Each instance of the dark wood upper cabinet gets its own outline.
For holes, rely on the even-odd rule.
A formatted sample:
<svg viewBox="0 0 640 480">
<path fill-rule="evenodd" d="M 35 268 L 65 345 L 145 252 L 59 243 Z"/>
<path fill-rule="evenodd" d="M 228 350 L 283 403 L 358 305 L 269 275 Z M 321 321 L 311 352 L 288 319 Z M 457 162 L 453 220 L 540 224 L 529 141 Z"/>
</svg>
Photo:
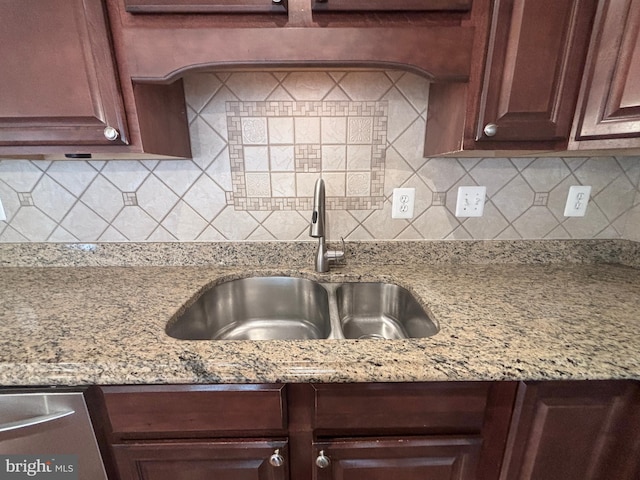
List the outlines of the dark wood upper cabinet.
<svg viewBox="0 0 640 480">
<path fill-rule="evenodd" d="M 621 382 L 528 382 L 521 384 L 516 401 L 502 472 L 499 480 L 632 480 L 640 478 L 639 437 L 639 418 L 638 388 L 636 384 Z"/>
<path fill-rule="evenodd" d="M 0 17 L 2 21 L 0 32 L 0 86 L 0 146 L 77 145 L 120 145 L 128 143 L 129 138 L 121 93 L 111 48 L 103 0 L 0 0 Z"/>
<path fill-rule="evenodd" d="M 0 156 L 73 153 L 144 154 L 184 157 L 191 155 L 182 76 L 193 69 L 300 68 L 400 68 L 420 73 L 431 81 L 424 154 L 428 156 L 487 150 L 504 152 L 571 149 L 640 148 L 640 0 L 217 0 L 0 0 L 0 64 Z"/>
<path fill-rule="evenodd" d="M 496 0 L 490 30 L 489 47 L 474 136 L 478 148 L 565 148 L 568 140 L 594 14 L 597 2 L 593 0 Z"/>
<path fill-rule="evenodd" d="M 164 84 L 133 84 L 130 80 L 125 62 L 116 62 L 117 55 L 112 44 L 118 44 L 120 30 L 110 22 L 105 0 L 0 0 L 0 17 L 2 21 L 0 38 L 0 155 L 52 155 L 56 157 L 68 153 L 107 153 L 111 159 L 121 154 L 145 154 L 190 157 L 190 144 L 182 80 Z"/>
<path fill-rule="evenodd" d="M 587 65 L 582 84 L 579 102 L 574 125 L 571 148 L 578 149 L 607 148 L 640 148 L 640 0 L 602 0 L 599 4 Z"/>
</svg>

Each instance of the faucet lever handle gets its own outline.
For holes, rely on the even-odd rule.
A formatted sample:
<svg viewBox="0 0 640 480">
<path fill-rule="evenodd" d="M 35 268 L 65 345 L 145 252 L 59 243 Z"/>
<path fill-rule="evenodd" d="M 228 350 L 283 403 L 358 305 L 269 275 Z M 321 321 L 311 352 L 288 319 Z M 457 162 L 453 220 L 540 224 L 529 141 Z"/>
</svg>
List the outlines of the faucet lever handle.
<svg viewBox="0 0 640 480">
<path fill-rule="evenodd" d="M 345 260 L 346 247 L 345 242 L 343 237 L 341 237 L 341 240 L 343 248 L 342 250 L 329 250 L 326 252 L 327 258 L 328 259 L 334 263 L 338 264 L 337 263 L 342 260 Z"/>
</svg>

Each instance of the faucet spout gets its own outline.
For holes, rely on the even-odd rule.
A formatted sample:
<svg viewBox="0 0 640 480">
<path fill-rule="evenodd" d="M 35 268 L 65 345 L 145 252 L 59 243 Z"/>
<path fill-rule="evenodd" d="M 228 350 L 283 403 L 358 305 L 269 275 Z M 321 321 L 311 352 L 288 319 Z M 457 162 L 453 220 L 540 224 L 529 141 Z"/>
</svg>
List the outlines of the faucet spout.
<svg viewBox="0 0 640 480">
<path fill-rule="evenodd" d="M 324 180 L 320 178 L 316 182 L 314 190 L 314 198 L 311 222 L 309 236 L 319 239 L 318 246 L 316 253 L 315 264 L 315 268 L 317 272 L 325 272 L 329 271 L 330 262 L 335 262 L 344 258 L 344 251 L 327 250 L 325 238 L 325 187 Z"/>
<path fill-rule="evenodd" d="M 310 236 L 314 238 L 323 238 L 325 235 L 325 186 L 323 178 L 318 178 L 315 184 L 312 216 L 310 228 Z"/>
</svg>

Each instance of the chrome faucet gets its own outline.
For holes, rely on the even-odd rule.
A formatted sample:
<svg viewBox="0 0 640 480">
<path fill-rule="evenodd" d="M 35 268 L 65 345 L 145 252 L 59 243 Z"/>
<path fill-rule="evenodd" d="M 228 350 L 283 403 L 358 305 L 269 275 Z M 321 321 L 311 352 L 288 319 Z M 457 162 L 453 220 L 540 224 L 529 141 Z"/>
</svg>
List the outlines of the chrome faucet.
<svg viewBox="0 0 640 480">
<path fill-rule="evenodd" d="M 335 262 L 344 258 L 344 251 L 332 250 L 327 250 L 325 240 L 325 191 L 324 180 L 320 178 L 316 181 L 314 192 L 314 199 L 311 223 L 309 233 L 311 237 L 319 239 L 318 248 L 316 253 L 315 268 L 317 272 L 325 272 L 329 271 L 330 262 Z"/>
</svg>

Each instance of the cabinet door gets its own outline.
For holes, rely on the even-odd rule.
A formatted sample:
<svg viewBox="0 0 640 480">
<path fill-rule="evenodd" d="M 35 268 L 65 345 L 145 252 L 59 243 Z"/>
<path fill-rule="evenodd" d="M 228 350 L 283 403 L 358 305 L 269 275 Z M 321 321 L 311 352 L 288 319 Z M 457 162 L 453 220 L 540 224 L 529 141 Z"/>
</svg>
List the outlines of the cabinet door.
<svg viewBox="0 0 640 480">
<path fill-rule="evenodd" d="M 640 410 L 637 386 L 629 382 L 608 382 L 587 381 L 583 382 L 529 382 L 521 384 L 517 397 L 500 480 L 630 480 L 640 478 L 639 441 L 638 437 Z"/>
<path fill-rule="evenodd" d="M 320 480 L 452 480 L 475 479 L 481 441 L 479 436 L 460 436 L 456 437 L 437 437 L 373 438 L 354 440 L 341 440 L 318 442 L 314 444 L 316 456 L 313 480 Z M 321 469 L 323 459 L 327 466 Z"/>
<path fill-rule="evenodd" d="M 476 127 L 475 138 L 480 148 L 564 148 L 569 137 L 591 26 L 597 0 L 496 0 L 490 30 L 489 48 L 482 89 L 479 114 Z"/>
<path fill-rule="evenodd" d="M 120 480 L 286 480 L 288 476 L 288 454 L 286 441 L 271 441 L 247 440 L 243 441 L 189 442 L 185 441 L 153 442 L 114 445 L 113 449 L 118 469 Z M 279 466 L 272 465 L 269 460 L 273 454 L 282 456 L 283 463 Z"/>
<path fill-rule="evenodd" d="M 0 146 L 87 145 L 122 144 L 127 143 L 123 104 L 119 89 L 109 40 L 103 0 L 0 0 L 0 17 L 2 21 L 0 32 L 0 121 Z M 105 127 L 112 127 L 119 135 L 111 141 L 105 136 Z M 109 130 L 106 136 L 116 136 Z"/>
<path fill-rule="evenodd" d="M 640 0 L 616 0 L 600 2 L 576 118 L 575 137 L 577 148 L 589 148 L 601 146 L 620 147 L 640 146 Z M 616 138 L 617 141 L 590 146 L 588 140 L 608 140 Z"/>
</svg>

